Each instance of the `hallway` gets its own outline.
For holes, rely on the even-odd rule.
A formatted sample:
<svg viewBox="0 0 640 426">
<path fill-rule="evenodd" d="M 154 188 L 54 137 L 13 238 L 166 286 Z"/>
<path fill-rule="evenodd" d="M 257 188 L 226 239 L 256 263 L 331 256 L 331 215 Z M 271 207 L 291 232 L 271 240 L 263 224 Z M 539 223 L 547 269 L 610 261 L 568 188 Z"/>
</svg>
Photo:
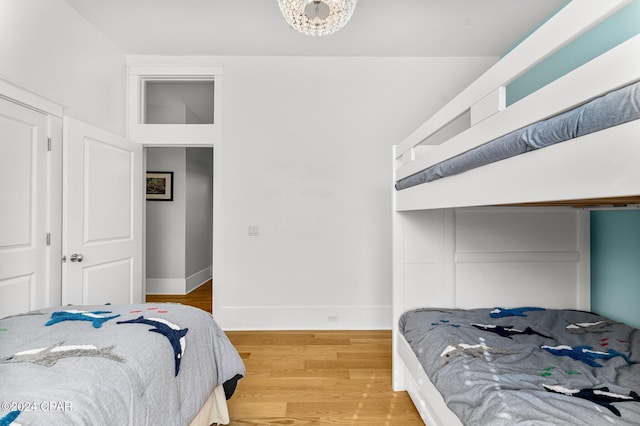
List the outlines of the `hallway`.
<svg viewBox="0 0 640 426">
<path fill-rule="evenodd" d="M 212 280 L 210 280 L 188 294 L 184 295 L 146 295 L 146 303 L 152 303 L 156 302 L 160 303 L 167 302 L 179 303 L 196 307 L 208 312 L 212 312 Z"/>
</svg>

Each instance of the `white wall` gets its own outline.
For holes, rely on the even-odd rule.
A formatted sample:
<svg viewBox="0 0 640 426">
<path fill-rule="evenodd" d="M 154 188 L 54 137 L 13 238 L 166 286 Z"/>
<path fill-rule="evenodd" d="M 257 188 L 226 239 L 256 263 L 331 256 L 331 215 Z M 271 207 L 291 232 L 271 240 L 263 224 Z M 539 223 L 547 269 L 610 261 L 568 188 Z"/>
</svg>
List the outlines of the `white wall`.
<svg viewBox="0 0 640 426">
<path fill-rule="evenodd" d="M 147 148 L 147 171 L 173 171 L 173 201 L 146 201 L 146 293 L 151 294 L 185 294 L 185 253 L 186 241 L 185 237 L 186 217 L 186 148 L 182 147 L 166 148 Z"/>
<path fill-rule="evenodd" d="M 224 280 L 221 294 L 222 312 L 215 313 L 226 328 L 391 328 L 391 148 L 494 62 L 494 58 L 392 58 L 232 57 L 219 59 L 224 67 L 223 105 L 223 160 Z M 259 226 L 259 237 L 248 237 L 249 225 Z"/>
<path fill-rule="evenodd" d="M 226 328 L 390 328 L 391 318 L 391 148 L 494 62 L 496 58 L 406 58 L 216 57 L 225 68 L 223 94 L 223 232 L 224 280 L 220 297 L 223 310 L 216 314 Z M 0 4 L 0 74 L 66 105 L 69 115 L 118 133 L 125 133 L 125 90 L 124 55 L 62 0 L 3 0 Z M 259 237 L 247 236 L 248 225 L 259 225 Z"/>
<path fill-rule="evenodd" d="M 123 135 L 125 130 L 125 56 L 113 43 L 100 33 L 63 0 L 1 0 L 0 5 L 0 76 L 53 99 L 66 107 L 65 114 Z"/>
<path fill-rule="evenodd" d="M 206 148 L 188 147 L 186 151 L 186 211 L 185 236 L 186 240 L 185 257 L 186 292 L 190 292 L 211 278 L 213 217 L 212 211 L 213 201 L 213 184 L 212 180 L 213 166 L 212 148 Z"/>
</svg>

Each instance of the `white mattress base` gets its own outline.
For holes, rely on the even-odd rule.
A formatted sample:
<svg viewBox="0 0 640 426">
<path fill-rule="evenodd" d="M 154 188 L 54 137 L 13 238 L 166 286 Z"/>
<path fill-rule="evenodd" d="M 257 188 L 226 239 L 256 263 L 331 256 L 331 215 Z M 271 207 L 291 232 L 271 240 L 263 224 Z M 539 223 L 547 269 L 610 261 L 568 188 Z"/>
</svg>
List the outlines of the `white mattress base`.
<svg viewBox="0 0 640 426">
<path fill-rule="evenodd" d="M 458 417 L 448 408 L 442 396 L 430 380 L 413 351 L 404 337 L 401 333 L 397 333 L 397 348 L 401 359 L 406 369 L 405 385 L 408 393 L 426 425 L 433 426 L 463 426 Z"/>
<path fill-rule="evenodd" d="M 213 424 L 224 425 L 229 424 L 230 420 L 224 390 L 222 385 L 218 385 L 214 390 L 197 415 L 189 426 L 208 426 Z"/>
<path fill-rule="evenodd" d="M 625 197 L 640 194 L 640 169 L 637 165 L 637 160 L 640 156 L 640 144 L 637 139 L 640 132 L 640 119 L 504 160 L 493 163 L 455 175 L 395 192 L 395 211 L 401 211 L 471 206 L 510 204 L 598 198 Z"/>
</svg>

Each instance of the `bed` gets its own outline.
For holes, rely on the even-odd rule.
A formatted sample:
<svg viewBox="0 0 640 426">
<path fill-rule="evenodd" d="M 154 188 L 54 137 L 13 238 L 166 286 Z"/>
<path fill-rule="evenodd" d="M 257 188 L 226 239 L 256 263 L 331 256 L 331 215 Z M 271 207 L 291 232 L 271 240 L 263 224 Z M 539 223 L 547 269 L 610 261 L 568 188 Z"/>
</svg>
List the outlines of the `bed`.
<svg viewBox="0 0 640 426">
<path fill-rule="evenodd" d="M 393 267 L 393 389 L 408 391 L 426 425 L 485 424 L 462 412 L 460 418 L 451 407 L 451 395 L 443 396 L 429 374 L 433 360 L 424 365 L 403 332 L 404 314 L 412 310 L 456 313 L 498 306 L 508 309 L 537 306 L 548 311 L 591 311 L 590 266 L 590 209 L 637 209 L 640 205 L 640 168 L 636 165 L 640 154 L 640 129 L 638 91 L 640 84 L 640 35 L 629 38 L 580 66 L 507 106 L 504 89 L 524 74 L 632 3 L 624 0 L 607 1 L 573 0 L 399 143 L 393 148 Z M 459 166 L 455 163 L 469 152 L 486 150 L 493 141 L 502 141 L 515 138 L 521 152 L 472 161 L 476 164 Z M 575 390 L 607 387 L 614 393 L 633 397 L 638 390 L 635 381 L 625 390 L 617 385 L 594 381 L 589 387 L 574 377 Z M 640 402 L 609 404 L 631 417 L 629 424 L 638 424 L 637 412 Z M 585 130 L 574 131 L 576 122 L 583 127 L 585 113 L 592 116 L 606 115 L 610 120 Z M 574 117 L 574 127 L 560 135 L 548 126 L 565 116 Z M 463 355 L 443 367 L 453 375 L 466 363 L 483 361 Z M 549 419 L 523 420 L 523 424 L 572 424 L 565 416 Z M 608 408 L 596 404 L 597 412 L 606 416 L 605 424 L 623 421 Z M 455 327 L 437 327 L 452 339 L 461 331 Z M 571 397 L 544 390 L 545 399 L 562 400 Z M 639 362 L 636 342 L 625 356 Z M 514 322 L 499 322 L 504 326 L 521 327 L 523 318 L 516 317 Z M 434 167 L 439 168 L 432 179 L 419 174 Z M 572 397 L 570 404 L 589 405 L 593 402 Z M 453 173 L 441 173 L 444 164 L 454 164 Z M 523 133 L 535 133 L 533 148 Z M 418 180 L 404 188 L 405 178 Z M 613 97 L 615 108 L 605 105 Z M 550 141 L 537 139 L 552 134 Z M 439 356 L 444 348 L 433 349 Z M 597 347 L 593 340 L 585 346 Z M 630 367 L 636 376 L 638 367 Z"/>
<path fill-rule="evenodd" d="M 413 352 L 417 354 L 421 365 L 430 380 L 444 397 L 447 406 L 454 411 L 463 424 L 502 425 L 522 424 L 585 425 L 637 425 L 640 421 L 640 357 L 640 330 L 593 313 L 573 310 L 549 310 L 536 307 L 469 309 L 415 309 L 407 312 L 400 317 L 400 331 Z"/>
<path fill-rule="evenodd" d="M 419 172 L 399 180 L 395 185 L 396 190 L 401 190 L 457 174 L 535 150 L 540 149 L 636 120 L 640 119 L 640 81 L 608 93 L 563 113 L 517 130 L 451 158 L 428 167 Z"/>
<path fill-rule="evenodd" d="M 630 38 L 510 105 L 506 106 L 506 88 L 513 82 L 631 2 L 625 0 L 605 2 L 574 0 L 569 3 L 459 94 L 394 147 L 395 211 L 472 206 L 567 202 L 585 200 L 592 206 L 599 199 L 618 200 L 623 204 L 640 203 L 640 172 L 632 163 L 640 153 L 637 136 L 640 132 L 640 95 L 638 89 L 640 78 L 640 34 Z M 560 130 L 549 130 L 559 122 Z M 570 126 L 562 121 L 570 118 Z"/>
<path fill-rule="evenodd" d="M 164 424 L 181 425 L 206 425 L 230 422 L 225 402 L 233 393 L 238 381 L 245 373 L 243 362 L 231 343 L 209 313 L 186 305 L 167 303 L 130 305 L 67 306 L 37 310 L 0 319 L 0 424 L 39 424 L 62 425 L 73 424 L 150 425 Z"/>
</svg>

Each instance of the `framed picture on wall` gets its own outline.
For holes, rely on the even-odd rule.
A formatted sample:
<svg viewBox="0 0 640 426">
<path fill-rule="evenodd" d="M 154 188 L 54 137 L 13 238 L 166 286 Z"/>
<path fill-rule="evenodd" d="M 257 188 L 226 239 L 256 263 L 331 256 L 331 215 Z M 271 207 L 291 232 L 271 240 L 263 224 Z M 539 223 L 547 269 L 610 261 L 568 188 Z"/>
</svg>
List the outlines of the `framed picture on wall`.
<svg viewBox="0 0 640 426">
<path fill-rule="evenodd" d="M 173 172 L 157 171 L 148 171 L 146 174 L 146 200 L 169 201 L 173 201 Z"/>
</svg>

